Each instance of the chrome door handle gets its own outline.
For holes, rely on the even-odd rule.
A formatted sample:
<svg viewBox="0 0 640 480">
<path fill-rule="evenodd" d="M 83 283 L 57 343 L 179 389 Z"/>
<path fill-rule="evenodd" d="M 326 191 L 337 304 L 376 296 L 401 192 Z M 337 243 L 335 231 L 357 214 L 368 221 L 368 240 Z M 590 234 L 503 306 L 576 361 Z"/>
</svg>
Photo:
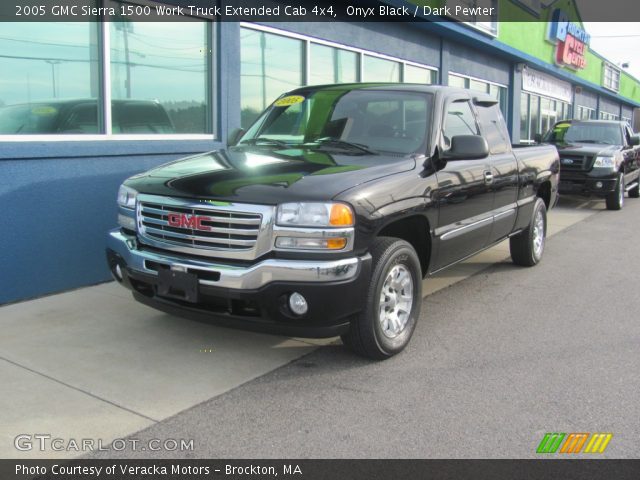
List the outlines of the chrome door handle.
<svg viewBox="0 0 640 480">
<path fill-rule="evenodd" d="M 484 174 L 484 179 L 486 184 L 491 184 L 493 181 L 493 176 L 492 172 L 488 171 L 485 171 Z"/>
</svg>

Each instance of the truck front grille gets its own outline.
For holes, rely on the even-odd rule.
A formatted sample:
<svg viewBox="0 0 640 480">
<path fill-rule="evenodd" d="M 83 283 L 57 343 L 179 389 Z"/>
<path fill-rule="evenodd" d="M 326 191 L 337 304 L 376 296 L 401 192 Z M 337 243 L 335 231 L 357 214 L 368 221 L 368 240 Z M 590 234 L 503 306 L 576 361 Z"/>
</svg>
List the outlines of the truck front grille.
<svg viewBox="0 0 640 480">
<path fill-rule="evenodd" d="M 575 171 L 586 171 L 592 168 L 593 157 L 588 155 L 566 155 L 561 153 L 560 155 L 561 169 Z"/>
<path fill-rule="evenodd" d="M 273 207 L 233 204 L 218 202 L 196 201 L 146 195 L 139 195 L 137 209 L 137 226 L 141 241 L 156 247 L 172 251 L 225 258 L 252 259 L 266 252 L 270 247 L 269 237 Z"/>
</svg>

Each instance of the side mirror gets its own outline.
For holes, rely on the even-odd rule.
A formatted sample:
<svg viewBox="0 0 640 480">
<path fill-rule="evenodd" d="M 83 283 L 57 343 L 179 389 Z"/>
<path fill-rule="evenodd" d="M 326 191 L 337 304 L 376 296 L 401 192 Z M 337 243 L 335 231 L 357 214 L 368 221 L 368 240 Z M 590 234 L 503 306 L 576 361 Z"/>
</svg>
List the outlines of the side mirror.
<svg viewBox="0 0 640 480">
<path fill-rule="evenodd" d="M 246 131 L 242 128 L 235 128 L 229 135 L 227 140 L 227 144 L 228 146 L 232 146 L 236 145 L 236 144 L 244 134 Z"/>
<path fill-rule="evenodd" d="M 542 143 L 542 138 L 543 138 L 542 134 L 538 133 L 537 132 L 534 136 L 534 142 L 539 144 Z"/>
<path fill-rule="evenodd" d="M 459 135 L 451 137 L 451 148 L 444 153 L 443 159 L 448 160 L 456 160 L 477 159 L 486 158 L 489 154 L 489 149 L 487 141 L 484 137 L 476 135 Z"/>
<path fill-rule="evenodd" d="M 631 146 L 636 146 L 640 145 L 640 135 L 638 134 L 636 134 L 631 136 L 631 143 L 630 141 Z"/>
</svg>

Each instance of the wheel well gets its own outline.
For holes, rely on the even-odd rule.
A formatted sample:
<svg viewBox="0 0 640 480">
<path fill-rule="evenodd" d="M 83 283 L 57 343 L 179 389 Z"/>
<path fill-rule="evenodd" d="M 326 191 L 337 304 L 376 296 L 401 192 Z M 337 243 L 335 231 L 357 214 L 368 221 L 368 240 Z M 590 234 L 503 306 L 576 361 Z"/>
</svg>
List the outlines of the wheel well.
<svg viewBox="0 0 640 480">
<path fill-rule="evenodd" d="M 385 236 L 399 238 L 406 241 L 412 245 L 416 252 L 419 258 L 421 267 L 422 275 L 426 275 L 429 263 L 431 251 L 431 247 L 430 230 L 428 221 L 425 217 L 416 215 L 411 217 L 401 219 L 393 222 L 383 228 L 378 234 L 378 236 Z"/>
<path fill-rule="evenodd" d="M 551 200 L 551 183 L 548 181 L 544 181 L 539 187 L 537 192 L 537 196 L 543 199 L 547 209 L 549 209 Z"/>
</svg>

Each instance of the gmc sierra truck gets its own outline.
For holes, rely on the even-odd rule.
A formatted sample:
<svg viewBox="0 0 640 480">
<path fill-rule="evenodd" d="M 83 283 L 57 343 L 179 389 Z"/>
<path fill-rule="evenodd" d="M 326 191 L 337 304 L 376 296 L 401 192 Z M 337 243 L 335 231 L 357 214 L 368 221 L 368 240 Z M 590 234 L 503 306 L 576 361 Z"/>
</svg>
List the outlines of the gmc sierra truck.
<svg viewBox="0 0 640 480">
<path fill-rule="evenodd" d="M 558 148 L 561 161 L 559 188 L 560 194 L 575 194 L 605 198 L 607 210 L 619 210 L 623 207 L 625 190 L 633 198 L 640 198 L 640 137 L 633 133 L 627 122 L 594 120 L 588 121 L 569 120 L 559 122 L 545 135 L 543 142 L 554 144 Z"/>
<path fill-rule="evenodd" d="M 555 147 L 546 145 L 513 149 L 497 101 L 488 95 L 446 87 L 403 84 L 344 84 L 301 88 L 281 96 L 246 130 L 232 136 L 228 148 L 179 160 L 127 179 L 118 191 L 119 227 L 108 234 L 107 260 L 114 278 L 132 290 L 137 301 L 169 313 L 204 320 L 214 319 L 222 325 L 301 337 L 330 337 L 340 335 L 345 344 L 359 354 L 376 359 L 385 359 L 403 350 L 413 334 L 421 309 L 423 279 L 508 238 L 513 262 L 530 267 L 541 261 L 545 243 L 547 210 L 556 204 L 560 161 Z"/>
</svg>

